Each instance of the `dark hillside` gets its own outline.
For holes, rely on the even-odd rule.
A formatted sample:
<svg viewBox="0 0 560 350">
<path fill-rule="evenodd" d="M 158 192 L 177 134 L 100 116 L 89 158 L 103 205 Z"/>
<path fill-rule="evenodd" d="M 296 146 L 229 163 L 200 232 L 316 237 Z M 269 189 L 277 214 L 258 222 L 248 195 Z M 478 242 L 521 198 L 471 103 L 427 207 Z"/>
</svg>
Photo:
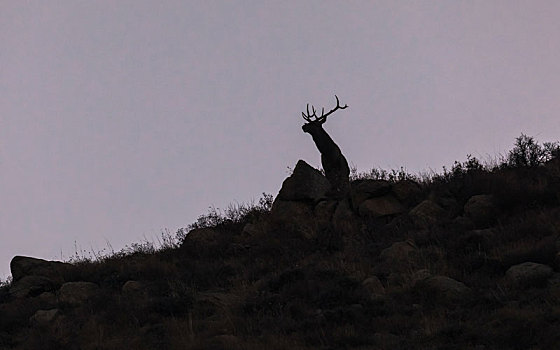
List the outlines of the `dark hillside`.
<svg viewBox="0 0 560 350">
<path fill-rule="evenodd" d="M 182 243 L 156 251 L 141 248 L 92 261 L 63 263 L 16 256 L 11 263 L 13 282 L 0 288 L 0 349 L 556 349 L 560 343 L 560 160 L 555 150 L 545 152 L 543 147 L 522 157 L 514 157 L 527 148 L 521 136 L 513 152 L 502 164 L 491 167 L 481 165 L 474 157 L 423 181 L 402 172 L 354 174 L 349 199 L 328 199 L 328 183 L 320 172 L 301 160 L 273 200 L 265 196 L 257 206 L 232 209 L 225 216 L 213 212 L 201 217 L 189 232 L 180 232 Z M 533 163 L 528 161 L 536 151 L 543 151 Z"/>
</svg>

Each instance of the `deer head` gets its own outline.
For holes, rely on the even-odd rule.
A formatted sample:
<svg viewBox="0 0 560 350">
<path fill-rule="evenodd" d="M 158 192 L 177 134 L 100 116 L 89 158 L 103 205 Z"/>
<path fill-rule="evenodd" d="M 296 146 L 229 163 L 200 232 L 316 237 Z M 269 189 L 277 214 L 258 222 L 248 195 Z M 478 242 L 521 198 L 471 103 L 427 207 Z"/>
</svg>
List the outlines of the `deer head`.
<svg viewBox="0 0 560 350">
<path fill-rule="evenodd" d="M 316 115 L 316 111 L 313 105 L 311 107 L 312 112 L 309 111 L 309 104 L 307 104 L 307 115 L 302 111 L 302 117 L 307 123 L 302 126 L 303 131 L 307 133 L 311 133 L 315 130 L 322 128 L 321 125 L 326 122 L 328 116 L 334 112 L 339 109 L 344 109 L 348 107 L 348 105 L 341 106 L 338 98 L 335 94 L 336 101 L 337 103 L 336 107 L 325 114 L 323 107 L 320 118 Z"/>
</svg>

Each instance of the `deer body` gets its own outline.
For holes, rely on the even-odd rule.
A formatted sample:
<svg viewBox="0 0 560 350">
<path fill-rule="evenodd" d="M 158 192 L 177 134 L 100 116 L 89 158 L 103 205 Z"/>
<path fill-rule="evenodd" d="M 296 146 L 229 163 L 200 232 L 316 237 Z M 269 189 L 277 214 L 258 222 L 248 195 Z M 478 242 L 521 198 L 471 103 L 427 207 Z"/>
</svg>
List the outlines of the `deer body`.
<svg viewBox="0 0 560 350">
<path fill-rule="evenodd" d="M 316 146 L 321 154 L 321 161 L 326 177 L 331 185 L 331 190 L 329 194 L 339 199 L 347 197 L 350 191 L 349 178 L 349 167 L 346 159 L 337 145 L 323 128 L 322 125 L 326 120 L 327 116 L 334 112 L 335 110 L 347 108 L 347 104 L 343 107 L 339 105 L 338 97 L 337 100 L 337 106 L 325 115 L 324 110 L 321 117 L 317 117 L 313 107 L 313 113 L 309 113 L 309 108 L 306 115 L 302 112 L 304 119 L 308 122 L 302 126 L 303 131 L 311 135 Z"/>
</svg>

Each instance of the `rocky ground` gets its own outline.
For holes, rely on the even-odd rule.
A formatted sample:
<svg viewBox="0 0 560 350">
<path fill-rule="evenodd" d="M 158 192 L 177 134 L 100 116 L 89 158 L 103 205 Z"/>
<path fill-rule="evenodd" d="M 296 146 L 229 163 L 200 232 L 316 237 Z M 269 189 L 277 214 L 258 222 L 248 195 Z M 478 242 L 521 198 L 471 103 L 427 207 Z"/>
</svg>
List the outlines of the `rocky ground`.
<svg viewBox="0 0 560 350">
<path fill-rule="evenodd" d="M 424 183 L 365 179 L 353 181 L 351 198 L 340 202 L 326 198 L 328 183 L 321 173 L 300 161 L 274 201 L 271 211 L 255 210 L 236 220 L 224 221 L 215 226 L 202 225 L 188 233 L 180 246 L 148 254 L 141 252 L 117 255 L 94 262 L 71 264 L 18 256 L 11 261 L 12 283 L 0 288 L 0 349 L 405 349 L 555 349 L 560 343 L 560 167 L 558 160 L 530 168 L 461 169 Z"/>
</svg>

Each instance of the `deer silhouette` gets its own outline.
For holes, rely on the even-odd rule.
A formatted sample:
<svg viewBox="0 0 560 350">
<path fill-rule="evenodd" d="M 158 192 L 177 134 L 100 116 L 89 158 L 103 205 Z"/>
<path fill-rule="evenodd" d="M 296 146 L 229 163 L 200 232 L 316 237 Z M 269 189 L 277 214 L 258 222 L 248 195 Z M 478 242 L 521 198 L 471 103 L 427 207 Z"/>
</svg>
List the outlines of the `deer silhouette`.
<svg viewBox="0 0 560 350">
<path fill-rule="evenodd" d="M 328 116 L 339 109 L 346 109 L 348 105 L 341 106 L 338 98 L 335 94 L 337 104 L 336 107 L 325 114 L 323 107 L 321 116 L 317 117 L 315 108 L 311 106 L 312 112 L 309 111 L 309 103 L 307 106 L 307 114 L 302 112 L 303 119 L 308 122 L 302 126 L 303 131 L 311 135 L 316 146 L 321 154 L 321 161 L 325 175 L 331 186 L 328 196 L 340 199 L 346 198 L 350 192 L 349 177 L 349 167 L 346 159 L 337 145 L 323 128 L 322 126 L 326 121 Z"/>
</svg>

